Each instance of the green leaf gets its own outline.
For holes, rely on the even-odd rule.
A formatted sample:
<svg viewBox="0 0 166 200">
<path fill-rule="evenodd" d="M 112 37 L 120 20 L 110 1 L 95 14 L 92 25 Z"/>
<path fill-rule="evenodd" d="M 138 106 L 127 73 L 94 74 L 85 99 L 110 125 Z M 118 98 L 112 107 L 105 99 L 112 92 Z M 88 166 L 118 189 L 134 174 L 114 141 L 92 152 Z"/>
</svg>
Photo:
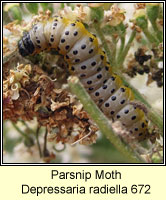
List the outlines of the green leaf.
<svg viewBox="0 0 166 200">
<path fill-rule="evenodd" d="M 103 7 L 93 8 L 91 6 L 91 19 L 95 21 L 99 21 L 98 22 L 102 20 L 104 16 L 104 11 Z"/>
<path fill-rule="evenodd" d="M 104 10 L 109 10 L 110 8 L 113 4 L 114 3 L 104 3 L 104 4 L 103 6 Z"/>
<path fill-rule="evenodd" d="M 61 9 L 65 8 L 64 7 L 64 3 L 61 3 Z"/>
<path fill-rule="evenodd" d="M 9 9 L 9 10 L 11 14 L 13 19 L 16 20 L 21 21 L 22 19 L 22 14 L 20 8 L 18 6 L 14 6 Z"/>
<path fill-rule="evenodd" d="M 137 18 L 136 19 L 136 23 L 139 27 L 143 29 L 147 28 L 148 24 L 147 19 L 146 20 L 145 16 L 141 16 Z"/>
<path fill-rule="evenodd" d="M 147 15 L 148 17 L 151 22 L 155 22 L 158 17 L 159 13 L 159 5 L 148 5 L 147 3 L 146 8 Z"/>
<path fill-rule="evenodd" d="M 14 149 L 14 147 L 18 144 L 22 142 L 22 138 L 21 137 L 17 138 L 4 137 L 4 150 L 8 152 L 8 153 L 12 153 Z"/>
<path fill-rule="evenodd" d="M 102 30 L 105 35 L 111 35 L 116 33 L 117 31 L 116 27 L 113 27 L 109 25 L 107 25 L 103 27 Z"/>
<path fill-rule="evenodd" d="M 48 8 L 48 10 L 50 10 L 51 12 L 52 14 L 54 10 L 52 6 L 51 5 L 53 4 L 50 4 Z"/>
<path fill-rule="evenodd" d="M 93 152 L 91 156 L 90 154 L 91 162 L 98 163 L 127 163 L 127 161 L 123 155 L 119 153 L 116 149 L 108 140 L 103 134 L 102 137 L 99 139 L 98 139 L 97 143 L 92 145 Z"/>
<path fill-rule="evenodd" d="M 144 38 L 142 38 L 140 42 L 141 42 L 142 45 L 148 45 L 148 41 Z"/>
<path fill-rule="evenodd" d="M 34 13 L 32 14 L 37 14 L 38 12 L 38 3 L 25 3 L 25 5 L 29 12 Z"/>
<path fill-rule="evenodd" d="M 40 3 L 41 6 L 44 11 L 48 10 L 49 8 L 49 3 Z"/>
<path fill-rule="evenodd" d="M 126 28 L 124 24 L 122 23 L 120 23 L 117 27 L 119 35 L 121 36 L 125 34 L 126 32 Z"/>
<path fill-rule="evenodd" d="M 90 29 L 89 28 L 88 24 L 83 23 L 83 25 L 84 25 L 86 29 Z"/>
<path fill-rule="evenodd" d="M 32 147 L 34 145 L 34 141 L 33 138 L 29 137 L 30 138 L 25 138 L 24 141 L 24 145 L 27 147 Z"/>
<path fill-rule="evenodd" d="M 163 5 L 162 7 L 160 3 L 158 18 L 161 19 L 163 19 L 163 12 L 164 14 L 163 9 Z"/>
</svg>

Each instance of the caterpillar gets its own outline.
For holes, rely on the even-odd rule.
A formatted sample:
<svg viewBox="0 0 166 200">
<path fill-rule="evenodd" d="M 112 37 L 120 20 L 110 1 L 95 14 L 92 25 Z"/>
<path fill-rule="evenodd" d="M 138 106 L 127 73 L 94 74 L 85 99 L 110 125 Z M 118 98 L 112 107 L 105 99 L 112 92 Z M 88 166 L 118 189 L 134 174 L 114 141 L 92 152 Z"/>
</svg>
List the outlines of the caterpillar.
<svg viewBox="0 0 166 200">
<path fill-rule="evenodd" d="M 78 21 L 74 21 L 74 22 L 62 17 L 57 16 L 45 22 L 40 22 L 34 25 L 30 31 L 23 35 L 22 39 L 18 43 L 19 52 L 23 57 L 31 55 L 37 54 L 44 50 L 56 49 L 62 56 L 63 54 L 65 60 L 68 64 L 71 74 L 77 75 L 89 94 L 98 106 L 107 117 L 114 121 L 119 120 L 134 138 L 136 138 L 139 142 L 149 137 L 148 128 L 148 121 L 143 110 L 132 103 L 134 100 L 134 96 L 131 89 L 123 85 L 121 79 L 117 75 L 112 72 L 111 67 L 107 59 L 104 51 L 99 46 L 97 37 L 87 31 L 82 23 Z"/>
</svg>

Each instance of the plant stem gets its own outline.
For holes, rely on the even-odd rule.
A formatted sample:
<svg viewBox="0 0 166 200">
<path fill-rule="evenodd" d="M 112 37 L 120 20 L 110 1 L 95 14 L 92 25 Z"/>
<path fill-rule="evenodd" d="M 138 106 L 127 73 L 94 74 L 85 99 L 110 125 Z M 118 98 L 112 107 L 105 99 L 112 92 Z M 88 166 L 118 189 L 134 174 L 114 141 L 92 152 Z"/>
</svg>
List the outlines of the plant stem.
<svg viewBox="0 0 166 200">
<path fill-rule="evenodd" d="M 149 107 L 148 114 L 147 115 L 149 119 L 153 122 L 153 124 L 157 125 L 160 130 L 161 130 L 160 133 L 162 136 L 163 134 L 163 120 L 157 112 L 151 107 L 150 109 Z"/>
<path fill-rule="evenodd" d="M 143 163 L 146 161 L 145 160 L 135 153 L 131 148 L 131 147 L 124 143 L 114 132 L 110 124 L 110 120 L 108 120 L 93 101 L 82 85 L 79 81 L 77 77 L 73 76 L 68 79 L 68 80 L 71 91 L 77 96 L 83 105 L 85 110 L 86 110 L 91 117 L 98 126 L 101 131 L 117 149 L 119 151 L 128 159 L 128 162 L 137 163 Z"/>
<path fill-rule="evenodd" d="M 108 48 L 107 42 L 104 36 L 99 23 L 94 23 L 94 28 L 95 28 L 97 33 L 99 37 L 102 42 L 104 48 L 107 53 L 108 59 L 112 67 L 113 65 L 114 67 L 114 59 L 111 51 L 109 51 L 109 46 Z M 112 45 L 113 47 L 113 44 Z"/>
<path fill-rule="evenodd" d="M 23 120 L 18 120 L 23 123 L 26 128 L 32 133 L 35 133 L 35 131 L 29 127 L 25 121 Z"/>
<path fill-rule="evenodd" d="M 43 153 L 44 157 L 47 157 L 48 156 L 47 143 L 47 138 L 48 132 L 47 127 L 45 132 L 44 139 L 44 144 Z"/>
<path fill-rule="evenodd" d="M 156 24 L 156 22 L 153 22 L 151 21 L 152 26 L 154 30 L 156 33 L 158 39 L 161 43 L 163 41 L 162 34 L 162 33 L 158 28 Z"/>
<path fill-rule="evenodd" d="M 159 43 L 159 41 L 151 34 L 147 28 L 145 28 L 144 27 L 143 32 L 151 44 L 152 43 L 156 43 L 157 46 Z"/>
<path fill-rule="evenodd" d="M 3 64 L 7 63 L 8 61 L 12 60 L 13 57 L 18 53 L 18 49 L 16 47 L 11 53 L 3 56 Z"/>
<path fill-rule="evenodd" d="M 112 39 L 114 46 L 113 44 L 114 48 L 112 51 L 112 54 L 114 59 L 113 66 L 116 66 L 116 61 L 117 47 L 117 41 L 113 36 Z"/>
<path fill-rule="evenodd" d="M 36 138 L 37 144 L 39 151 L 40 159 L 42 157 L 42 153 L 39 140 L 39 136 L 40 126 L 38 126 L 36 132 Z"/>
<path fill-rule="evenodd" d="M 53 149 L 57 152 L 63 152 L 66 148 L 66 144 L 63 145 L 65 146 L 61 149 L 59 150 L 55 148 L 57 147 L 53 146 Z"/>
<path fill-rule="evenodd" d="M 121 42 L 121 43 L 119 51 L 117 58 L 118 61 L 118 57 L 119 59 L 123 51 L 125 43 L 125 37 L 123 36 L 120 38 Z"/>
<path fill-rule="evenodd" d="M 120 66 L 122 66 L 123 63 L 128 52 L 135 37 L 136 33 L 136 32 L 134 29 L 125 48 L 124 49 L 123 53 L 122 51 L 122 56 L 119 56 L 119 58 L 117 62 L 119 66 L 119 67 L 115 66 L 114 68 L 114 72 L 116 72 L 121 78 L 123 82 L 123 84 L 128 86 L 133 91 L 135 98 L 142 102 L 143 103 L 149 108 L 148 117 L 160 130 L 161 131 L 160 134 L 163 134 L 163 120 L 161 116 L 157 113 L 154 110 L 151 106 L 146 100 L 139 92 L 138 90 L 137 90 L 126 81 L 126 79 L 122 74 L 120 70 Z M 107 43 L 104 45 L 103 46 L 107 54 L 108 58 L 111 53 L 107 45 Z M 104 36 L 101 30 L 99 36 L 102 42 L 104 41 Z M 97 29 L 96 30 L 97 32 Z"/>
<path fill-rule="evenodd" d="M 25 146 L 30 147 L 34 145 L 34 141 L 32 137 L 29 135 L 23 132 L 15 123 L 11 122 L 14 127 L 24 138 L 24 142 Z"/>
<path fill-rule="evenodd" d="M 117 62 L 117 64 L 118 66 L 116 67 L 120 68 L 122 65 L 127 55 L 133 41 L 136 35 L 136 30 L 133 30 L 127 43 L 125 47 L 123 53 L 122 51 L 121 56 L 120 54 Z"/>
<path fill-rule="evenodd" d="M 11 122 L 14 127 L 24 138 L 29 139 L 28 135 L 23 132 L 15 123 Z"/>
</svg>

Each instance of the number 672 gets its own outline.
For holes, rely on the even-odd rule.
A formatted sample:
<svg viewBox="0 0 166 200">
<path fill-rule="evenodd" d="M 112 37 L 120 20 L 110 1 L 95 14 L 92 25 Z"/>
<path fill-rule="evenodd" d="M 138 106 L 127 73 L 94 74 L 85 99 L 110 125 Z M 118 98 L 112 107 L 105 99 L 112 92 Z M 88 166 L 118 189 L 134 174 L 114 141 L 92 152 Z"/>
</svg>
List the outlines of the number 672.
<svg viewBox="0 0 166 200">
<path fill-rule="evenodd" d="M 137 184 L 139 185 L 132 185 L 131 188 L 131 192 L 134 194 L 138 193 L 139 194 L 150 194 L 150 190 L 151 186 L 147 184 L 146 185 L 142 184 Z"/>
</svg>

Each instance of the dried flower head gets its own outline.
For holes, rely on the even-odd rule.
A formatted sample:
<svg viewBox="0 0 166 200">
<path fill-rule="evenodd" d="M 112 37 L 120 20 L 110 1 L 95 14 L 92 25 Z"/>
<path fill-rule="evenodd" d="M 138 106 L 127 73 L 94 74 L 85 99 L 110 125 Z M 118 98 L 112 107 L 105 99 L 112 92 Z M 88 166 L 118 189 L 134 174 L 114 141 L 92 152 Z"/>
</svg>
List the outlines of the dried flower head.
<svg viewBox="0 0 166 200">
<path fill-rule="evenodd" d="M 9 9 L 15 6 L 19 6 L 19 3 L 6 3 L 6 5 L 4 7 L 4 11 L 7 12 L 9 11 Z"/>
<path fill-rule="evenodd" d="M 97 8 L 103 6 L 105 4 L 103 3 L 88 3 L 88 6 L 93 8 Z"/>
<path fill-rule="evenodd" d="M 42 126 L 46 126 L 49 132 L 48 136 L 48 140 L 57 143 L 59 142 L 72 144 L 78 140 L 80 140 L 79 143 L 84 144 L 93 144 L 96 140 L 96 132 L 98 129 L 89 121 L 89 117 L 80 104 L 78 104 L 77 100 L 65 90 L 56 87 L 56 82 L 49 78 L 48 75 L 37 66 L 25 65 L 22 64 L 17 66 L 15 70 L 13 69 L 9 71 L 9 75 L 5 78 L 3 88 L 4 86 L 3 97 L 3 115 L 4 119 L 9 119 L 15 122 L 19 119 L 26 120 L 31 120 L 36 116 L 38 123 Z M 57 131 L 53 132 L 56 127 Z M 80 139 L 83 137 L 86 136 L 84 139 Z"/>
<path fill-rule="evenodd" d="M 12 35 L 17 36 L 21 36 L 23 28 L 20 24 L 19 25 L 17 21 L 12 21 L 14 22 L 11 22 L 3 26 L 5 27 L 2 28 L 8 29 L 12 34 Z M 15 37 L 14 39 L 16 39 Z"/>
<path fill-rule="evenodd" d="M 139 10 L 140 9 L 144 9 L 146 5 L 146 3 L 136 3 L 135 6 L 135 8 Z"/>
<path fill-rule="evenodd" d="M 60 10 L 59 9 L 59 14 L 60 16 L 64 16 L 65 14 L 65 17 L 73 21 L 75 20 L 79 20 L 85 23 L 89 24 L 90 22 L 90 8 L 88 6 L 84 6 L 80 4 L 78 4 L 74 9 L 73 11 L 71 7 L 65 5 L 64 9 Z"/>
<path fill-rule="evenodd" d="M 139 9 L 135 11 L 133 17 L 133 19 L 136 19 L 140 17 L 145 17 L 146 15 L 146 13 L 145 9 Z"/>
<path fill-rule="evenodd" d="M 146 3 L 146 5 L 153 6 L 159 6 L 161 4 L 159 3 Z"/>
<path fill-rule="evenodd" d="M 30 78 L 29 79 L 29 75 L 31 72 L 31 65 L 25 65 L 25 67 L 23 64 L 19 65 L 18 65 L 16 70 L 10 70 L 9 73 L 9 77 L 8 75 L 7 80 L 4 81 L 3 84 L 4 91 L 7 92 L 9 89 L 11 92 L 11 99 L 16 100 L 19 98 L 19 92 L 22 86 L 25 86 L 27 82 L 28 82 Z"/>
<path fill-rule="evenodd" d="M 123 22 L 125 19 L 125 14 L 124 16 L 125 11 L 119 8 L 118 7 L 115 3 L 111 8 L 110 10 L 106 11 L 104 11 L 104 19 L 108 24 L 112 26 L 116 26 Z"/>
</svg>

